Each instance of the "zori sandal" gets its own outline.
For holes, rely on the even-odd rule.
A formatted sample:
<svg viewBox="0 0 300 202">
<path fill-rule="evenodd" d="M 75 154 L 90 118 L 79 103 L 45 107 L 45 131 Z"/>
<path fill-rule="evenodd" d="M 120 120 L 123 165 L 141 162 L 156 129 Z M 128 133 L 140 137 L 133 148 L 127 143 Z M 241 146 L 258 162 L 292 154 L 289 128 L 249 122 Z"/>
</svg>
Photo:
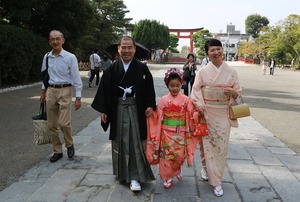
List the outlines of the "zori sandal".
<svg viewBox="0 0 300 202">
<path fill-rule="evenodd" d="M 221 185 L 214 187 L 214 192 L 215 196 L 219 196 L 217 197 L 223 196 L 223 190 Z"/>
<path fill-rule="evenodd" d="M 173 184 L 173 180 L 171 179 L 167 179 L 169 180 L 164 181 L 164 188 L 167 189 L 171 188 Z"/>
</svg>

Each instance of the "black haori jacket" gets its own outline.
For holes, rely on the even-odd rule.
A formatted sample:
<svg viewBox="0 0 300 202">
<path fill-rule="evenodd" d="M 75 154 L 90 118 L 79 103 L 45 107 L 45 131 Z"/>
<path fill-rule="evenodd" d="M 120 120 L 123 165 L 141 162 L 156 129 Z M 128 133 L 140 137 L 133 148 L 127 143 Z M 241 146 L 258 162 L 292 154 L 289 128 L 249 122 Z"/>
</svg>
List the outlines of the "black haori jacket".
<svg viewBox="0 0 300 202">
<path fill-rule="evenodd" d="M 116 62 L 112 63 L 108 69 L 104 71 L 96 94 L 91 106 L 96 110 L 102 113 L 107 114 L 108 121 L 105 125 L 101 120 L 101 125 L 105 132 L 108 128 L 110 123 L 110 132 L 109 139 L 114 140 L 116 133 L 117 107 L 118 97 L 122 97 L 124 92 L 119 86 L 126 88 L 133 86 L 132 89 L 132 93 L 128 94 L 127 93 L 127 97 L 131 97 L 135 96 L 137 105 L 139 123 L 140 127 L 140 135 L 142 140 L 146 140 L 147 136 L 147 127 L 146 120 L 145 111 L 148 107 L 152 107 L 154 111 L 156 108 L 156 98 L 152 75 L 147 66 L 140 62 L 135 59 L 132 60 L 130 65 L 125 75 L 125 73 L 122 61 L 120 58 Z"/>
</svg>

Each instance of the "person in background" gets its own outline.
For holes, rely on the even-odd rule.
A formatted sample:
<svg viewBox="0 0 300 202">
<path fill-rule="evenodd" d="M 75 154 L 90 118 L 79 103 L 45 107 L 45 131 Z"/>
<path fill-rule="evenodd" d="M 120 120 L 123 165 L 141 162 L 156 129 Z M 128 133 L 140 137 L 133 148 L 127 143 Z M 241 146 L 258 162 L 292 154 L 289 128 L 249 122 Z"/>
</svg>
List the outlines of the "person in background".
<svg viewBox="0 0 300 202">
<path fill-rule="evenodd" d="M 90 66 L 91 75 L 89 81 L 89 87 L 93 87 L 91 86 L 94 78 L 96 75 L 96 87 L 99 83 L 100 77 L 100 71 L 101 59 L 99 55 L 98 54 L 98 49 L 95 49 L 91 55 L 90 56 L 90 62 L 91 68 Z"/>
<path fill-rule="evenodd" d="M 189 74 L 189 75 L 186 79 L 184 75 L 184 80 L 187 82 L 185 87 L 184 90 L 184 94 L 188 96 L 189 94 L 189 83 L 191 87 L 191 90 L 194 82 L 194 80 L 196 73 L 194 72 L 198 69 L 197 68 L 195 61 L 195 57 L 193 53 L 189 53 L 187 56 L 188 61 L 186 62 L 185 63 L 183 67 L 183 71 L 187 71 Z"/>
<path fill-rule="evenodd" d="M 241 103 L 241 90 L 239 79 L 236 70 L 228 66 L 226 62 L 223 61 L 223 50 L 221 41 L 213 38 L 205 41 L 205 50 L 211 62 L 199 70 L 196 76 L 194 85 L 190 96 L 198 111 L 204 114 L 208 128 L 209 135 L 200 138 L 200 151 L 202 164 L 201 177 L 209 182 L 213 187 L 214 194 L 217 196 L 223 196 L 222 180 L 227 158 L 229 139 L 231 127 L 238 127 L 238 123 L 237 120 L 229 120 L 229 106 Z"/>
<path fill-rule="evenodd" d="M 198 137 L 193 137 L 191 131 L 194 129 L 193 114 L 196 110 L 190 98 L 180 92 L 183 81 L 183 76 L 179 69 L 172 68 L 166 72 L 164 80 L 169 92 L 161 98 L 157 106 L 157 109 L 152 116 L 147 119 L 153 118 L 155 121 L 148 121 L 148 126 L 155 134 L 155 140 L 159 142 L 156 150 L 152 150 L 147 144 L 147 148 L 146 152 L 149 162 L 153 162 L 152 157 L 156 154 L 159 159 L 157 161 L 159 165 L 159 173 L 161 178 L 164 182 L 163 184 L 166 189 L 173 187 L 173 178 L 175 175 L 178 180 L 182 180 L 183 176 L 181 168 L 186 158 L 188 166 L 191 166 L 194 156 L 195 150 L 197 145 Z"/>
<path fill-rule="evenodd" d="M 104 55 L 103 58 L 103 60 L 101 60 L 101 66 L 103 71 L 104 71 L 110 66 L 112 62 L 108 59 L 107 55 Z"/>
<path fill-rule="evenodd" d="M 103 74 L 98 90 L 92 103 L 92 107 L 96 110 L 100 112 L 101 122 L 102 127 L 106 131 L 110 124 L 110 131 L 109 138 L 112 144 L 113 173 L 119 181 L 129 183 L 131 191 L 141 191 L 141 183 L 155 179 L 149 163 L 146 158 L 145 153 L 145 149 L 147 134 L 147 130 L 146 117 L 151 115 L 156 108 L 156 98 L 152 75 L 147 66 L 134 58 L 136 50 L 135 40 L 128 36 L 123 36 L 120 40 L 118 46 L 118 52 L 120 56 Z"/>
<path fill-rule="evenodd" d="M 200 68 L 201 68 L 207 65 L 210 61 L 208 56 L 204 57 L 206 58 L 202 58 L 204 59 L 202 60 Z"/>
<path fill-rule="evenodd" d="M 54 153 L 49 162 L 55 162 L 63 157 L 62 144 L 59 137 L 59 127 L 63 133 L 68 157 L 71 158 L 74 156 L 75 152 L 72 135 L 71 118 L 71 107 L 73 91 L 72 87 L 74 87 L 76 96 L 75 103 L 75 110 L 78 110 L 81 106 L 82 81 L 79 73 L 78 62 L 75 55 L 63 49 L 63 45 L 65 41 L 63 33 L 57 30 L 52 30 L 49 35 L 49 43 L 53 49 L 49 53 L 44 56 L 42 66 L 42 71 L 46 70 L 46 60 L 48 63 L 49 87 L 46 89 L 43 83 L 40 98 L 40 102 L 47 102 L 47 122 L 52 143 Z M 48 62 L 46 59 L 48 56 Z"/>
<path fill-rule="evenodd" d="M 270 75 L 274 75 L 274 71 L 276 64 L 275 60 L 272 58 L 271 57 L 271 61 L 269 63 L 270 71 Z"/>
<path fill-rule="evenodd" d="M 262 72 L 264 76 L 266 73 L 267 64 L 266 63 L 264 59 L 263 58 L 261 63 L 262 67 Z"/>
</svg>

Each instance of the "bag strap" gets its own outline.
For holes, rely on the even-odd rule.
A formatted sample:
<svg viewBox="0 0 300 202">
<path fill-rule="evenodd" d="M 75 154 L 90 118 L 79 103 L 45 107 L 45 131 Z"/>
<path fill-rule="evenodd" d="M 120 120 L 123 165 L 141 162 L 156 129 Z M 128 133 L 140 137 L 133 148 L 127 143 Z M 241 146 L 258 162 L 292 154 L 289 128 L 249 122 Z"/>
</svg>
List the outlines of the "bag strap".
<svg viewBox="0 0 300 202">
<path fill-rule="evenodd" d="M 47 119 L 46 112 L 46 102 L 47 101 L 43 102 L 40 104 L 40 108 L 39 113 L 41 116 L 41 118 L 42 116 L 45 121 Z"/>
<path fill-rule="evenodd" d="M 46 70 L 48 73 L 48 67 L 49 69 L 48 62 L 48 56 L 50 52 L 48 52 L 46 58 Z"/>
</svg>

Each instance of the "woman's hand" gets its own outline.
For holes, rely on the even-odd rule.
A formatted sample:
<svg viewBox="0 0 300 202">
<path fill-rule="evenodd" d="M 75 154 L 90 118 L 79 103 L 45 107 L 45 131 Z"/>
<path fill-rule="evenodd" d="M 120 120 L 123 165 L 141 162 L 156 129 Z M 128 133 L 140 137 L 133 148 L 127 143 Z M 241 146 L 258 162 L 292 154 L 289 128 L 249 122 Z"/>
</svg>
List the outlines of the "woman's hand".
<svg viewBox="0 0 300 202">
<path fill-rule="evenodd" d="M 223 89 L 225 95 L 227 95 L 233 97 L 235 100 L 238 96 L 238 94 L 234 89 L 230 88 L 227 88 Z"/>
</svg>

